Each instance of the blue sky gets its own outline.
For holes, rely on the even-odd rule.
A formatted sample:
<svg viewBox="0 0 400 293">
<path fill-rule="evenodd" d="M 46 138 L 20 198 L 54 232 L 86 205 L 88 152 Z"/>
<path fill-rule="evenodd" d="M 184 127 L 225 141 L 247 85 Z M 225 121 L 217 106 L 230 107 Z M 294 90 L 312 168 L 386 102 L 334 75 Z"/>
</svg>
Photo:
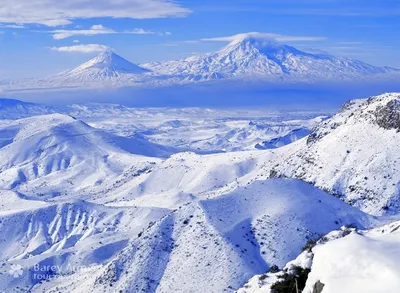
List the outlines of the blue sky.
<svg viewBox="0 0 400 293">
<path fill-rule="evenodd" d="M 179 1 L 159 0 L 70 0 L 62 2 L 58 0 L 2 0 L 0 6 L 0 78 L 41 77 L 74 67 L 94 56 L 105 47 L 111 47 L 119 54 L 136 63 L 182 58 L 195 54 L 214 51 L 226 44 L 220 41 L 204 41 L 204 39 L 227 37 L 240 33 L 253 32 L 269 33 L 284 36 L 285 42 L 300 48 L 313 48 L 337 55 L 361 60 L 374 65 L 400 67 L 400 0 L 394 0 L 265 0 L 183 0 Z"/>
</svg>

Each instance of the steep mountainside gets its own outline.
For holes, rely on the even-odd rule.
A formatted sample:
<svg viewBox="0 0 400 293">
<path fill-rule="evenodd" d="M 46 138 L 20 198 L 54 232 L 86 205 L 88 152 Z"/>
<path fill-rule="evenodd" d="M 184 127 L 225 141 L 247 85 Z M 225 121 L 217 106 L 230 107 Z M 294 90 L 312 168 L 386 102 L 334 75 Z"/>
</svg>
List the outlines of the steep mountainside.
<svg viewBox="0 0 400 293">
<path fill-rule="evenodd" d="M 393 93 L 362 100 L 354 100 L 344 105 L 341 111 L 330 119 L 326 120 L 316 127 L 309 137 L 302 141 L 299 151 L 294 154 L 285 162 L 276 166 L 275 171 L 282 175 L 299 178 L 343 198 L 347 202 L 369 213 L 378 214 L 392 213 L 400 211 L 399 183 L 400 179 L 400 154 L 398 150 L 398 142 L 400 138 L 400 94 Z"/>
</svg>

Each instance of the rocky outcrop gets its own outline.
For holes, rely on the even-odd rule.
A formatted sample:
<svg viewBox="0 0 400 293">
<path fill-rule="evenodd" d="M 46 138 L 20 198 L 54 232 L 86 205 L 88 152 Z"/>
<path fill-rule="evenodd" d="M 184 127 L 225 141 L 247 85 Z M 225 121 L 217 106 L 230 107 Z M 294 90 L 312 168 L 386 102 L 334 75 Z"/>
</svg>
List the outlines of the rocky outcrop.
<svg viewBox="0 0 400 293">
<path fill-rule="evenodd" d="M 384 106 L 378 107 L 375 113 L 376 121 L 377 124 L 381 127 L 385 129 L 397 129 L 397 131 L 400 131 L 400 100 L 391 100 Z"/>
</svg>

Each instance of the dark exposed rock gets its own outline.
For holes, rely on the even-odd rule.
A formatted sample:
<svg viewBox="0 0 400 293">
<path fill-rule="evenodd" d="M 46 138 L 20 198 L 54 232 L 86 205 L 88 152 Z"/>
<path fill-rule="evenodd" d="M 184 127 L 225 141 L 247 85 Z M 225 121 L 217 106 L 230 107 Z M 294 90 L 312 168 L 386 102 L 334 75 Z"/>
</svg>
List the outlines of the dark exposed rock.
<svg viewBox="0 0 400 293">
<path fill-rule="evenodd" d="M 280 271 L 279 267 L 276 265 L 272 265 L 269 270 L 270 273 L 276 273 Z"/>
<path fill-rule="evenodd" d="M 380 107 L 378 107 L 375 113 L 376 123 L 381 127 L 385 129 L 396 129 L 400 132 L 400 100 L 393 100 L 389 102 L 384 106 Z"/>
<path fill-rule="evenodd" d="M 315 143 L 318 139 L 319 138 L 317 133 L 315 131 L 309 135 L 307 139 L 307 145 L 309 145 Z"/>
<path fill-rule="evenodd" d="M 271 293 L 296 293 L 296 286 L 300 292 L 305 288 L 306 280 L 307 282 L 308 274 L 310 273 L 310 269 L 307 268 L 305 269 L 301 267 L 295 267 L 294 270 L 294 274 L 290 274 L 286 273 L 281 276 L 279 276 L 279 281 L 272 285 L 271 288 Z"/>
<path fill-rule="evenodd" d="M 322 292 L 325 285 L 326 284 L 321 283 L 323 282 L 317 281 L 314 285 L 313 289 L 313 293 L 320 293 Z"/>
</svg>

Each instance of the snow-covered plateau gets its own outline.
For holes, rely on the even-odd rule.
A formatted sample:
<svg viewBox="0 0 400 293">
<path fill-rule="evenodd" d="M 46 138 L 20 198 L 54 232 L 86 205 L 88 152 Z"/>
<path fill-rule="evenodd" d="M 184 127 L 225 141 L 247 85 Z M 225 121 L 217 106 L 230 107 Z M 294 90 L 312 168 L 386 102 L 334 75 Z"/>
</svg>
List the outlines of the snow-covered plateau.
<svg viewBox="0 0 400 293">
<path fill-rule="evenodd" d="M 112 104 L 80 104 L 55 106 L 0 99 L 0 292 L 93 292 L 222 293 L 295 292 L 295 285 L 306 293 L 356 293 L 397 292 L 400 285 L 399 249 L 400 245 L 400 162 L 398 142 L 400 138 L 400 93 L 389 93 L 346 103 L 338 113 L 312 112 L 283 112 L 256 110 L 165 109 L 141 109 Z M 119 67 L 141 75 L 151 75 L 150 66 L 132 67 L 120 59 Z M 280 291 L 286 284 L 290 291 Z M 104 67 L 93 67 L 95 72 Z"/>
</svg>

